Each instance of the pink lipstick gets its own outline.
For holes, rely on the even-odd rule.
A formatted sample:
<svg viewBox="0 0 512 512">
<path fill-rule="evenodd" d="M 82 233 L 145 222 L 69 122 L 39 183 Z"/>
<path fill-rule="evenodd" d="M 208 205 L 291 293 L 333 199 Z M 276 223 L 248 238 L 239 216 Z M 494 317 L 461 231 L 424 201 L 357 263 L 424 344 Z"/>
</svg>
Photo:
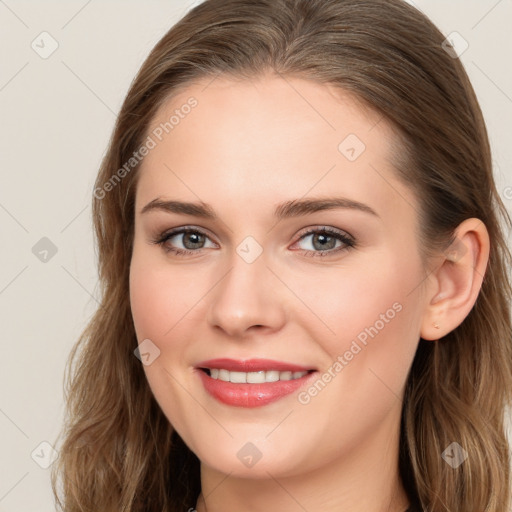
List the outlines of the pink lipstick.
<svg viewBox="0 0 512 512">
<path fill-rule="evenodd" d="M 292 393 L 313 379 L 316 369 L 301 365 L 265 359 L 236 360 L 225 358 L 202 361 L 196 365 L 197 372 L 206 391 L 213 397 L 222 403 L 233 406 L 250 408 L 262 406 L 271 403 Z"/>
</svg>

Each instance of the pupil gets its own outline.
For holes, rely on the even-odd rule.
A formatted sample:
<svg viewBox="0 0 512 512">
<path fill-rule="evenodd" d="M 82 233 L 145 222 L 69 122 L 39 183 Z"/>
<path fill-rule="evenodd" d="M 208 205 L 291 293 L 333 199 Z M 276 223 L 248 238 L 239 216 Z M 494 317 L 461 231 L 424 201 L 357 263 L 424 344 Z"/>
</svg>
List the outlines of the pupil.
<svg viewBox="0 0 512 512">
<path fill-rule="evenodd" d="M 196 241 L 192 240 L 192 247 L 187 247 L 190 248 L 197 248 L 197 245 L 201 246 L 201 240 L 197 241 L 197 237 L 198 238 L 200 239 L 202 236 L 201 234 L 195 233 L 185 233 L 184 241 L 184 245 L 187 246 L 187 239 L 188 241 L 191 237 L 195 237 L 196 239 Z"/>
<path fill-rule="evenodd" d="M 329 246 L 329 242 L 325 243 L 321 243 L 320 250 L 324 250 L 327 248 L 334 248 L 333 241 L 335 244 L 335 240 L 333 237 L 327 236 L 324 234 L 316 234 L 314 237 L 313 246 L 315 241 L 320 239 L 324 241 L 322 242 L 326 242 L 327 239 L 331 239 L 331 242 Z M 317 248 L 319 247 L 314 247 Z"/>
</svg>

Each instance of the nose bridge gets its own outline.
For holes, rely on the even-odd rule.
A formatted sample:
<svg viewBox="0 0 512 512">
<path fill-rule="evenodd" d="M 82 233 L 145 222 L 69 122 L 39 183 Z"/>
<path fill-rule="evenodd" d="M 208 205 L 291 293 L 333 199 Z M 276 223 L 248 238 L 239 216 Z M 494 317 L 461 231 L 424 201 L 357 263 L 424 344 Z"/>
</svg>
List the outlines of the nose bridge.
<svg viewBox="0 0 512 512">
<path fill-rule="evenodd" d="M 267 258 L 262 248 L 258 249 L 253 240 L 245 239 L 236 249 L 229 260 L 229 269 L 215 288 L 211 301 L 209 316 L 209 321 L 212 326 L 218 326 L 231 335 L 241 335 L 252 326 L 260 326 L 276 329 L 284 319 L 283 303 L 279 300 L 276 294 L 277 283 L 271 283 L 275 278 L 267 267 Z"/>
</svg>

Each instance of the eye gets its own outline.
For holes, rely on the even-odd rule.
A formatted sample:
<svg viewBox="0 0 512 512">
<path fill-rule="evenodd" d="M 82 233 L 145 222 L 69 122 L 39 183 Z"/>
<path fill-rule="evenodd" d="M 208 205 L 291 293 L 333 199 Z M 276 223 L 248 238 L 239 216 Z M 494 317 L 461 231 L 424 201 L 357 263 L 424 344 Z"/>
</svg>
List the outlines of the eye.
<svg viewBox="0 0 512 512">
<path fill-rule="evenodd" d="M 334 254 L 344 250 L 348 250 L 356 246 L 356 242 L 354 238 L 332 228 L 324 227 L 311 229 L 302 235 L 299 242 L 308 238 L 311 237 L 310 243 L 304 245 L 310 246 L 308 249 L 304 249 L 307 254 L 313 257 L 322 257 Z M 340 245 L 336 246 L 339 241 Z"/>
<path fill-rule="evenodd" d="M 306 255 L 314 257 L 322 257 L 334 254 L 344 250 L 348 250 L 356 246 L 356 242 L 354 238 L 340 231 L 327 227 L 321 227 L 308 230 L 302 235 L 297 243 L 311 237 L 308 249 L 302 249 Z M 150 242 L 161 245 L 166 252 L 171 252 L 178 256 L 191 255 L 195 253 L 200 253 L 202 249 L 207 248 L 205 244 L 209 239 L 208 235 L 202 231 L 198 229 L 190 227 L 181 227 L 163 233 Z M 184 248 L 175 247 L 176 240 L 180 240 Z M 210 247 L 217 247 L 216 243 L 211 243 Z"/>
<path fill-rule="evenodd" d="M 188 255 L 200 252 L 201 249 L 205 248 L 205 241 L 210 239 L 204 232 L 197 229 L 188 227 L 183 227 L 162 233 L 158 238 L 151 242 L 162 246 L 166 252 L 172 252 L 178 255 Z M 183 249 L 174 247 L 169 243 L 175 239 L 180 239 L 185 248 Z M 211 245 L 214 247 L 217 245 L 213 244 Z"/>
</svg>

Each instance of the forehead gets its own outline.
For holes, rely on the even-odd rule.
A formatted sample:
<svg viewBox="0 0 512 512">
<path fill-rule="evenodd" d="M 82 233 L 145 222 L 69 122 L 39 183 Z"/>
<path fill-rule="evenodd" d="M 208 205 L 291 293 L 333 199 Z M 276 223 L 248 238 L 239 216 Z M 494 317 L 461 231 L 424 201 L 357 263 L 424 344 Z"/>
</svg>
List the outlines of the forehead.
<svg viewBox="0 0 512 512">
<path fill-rule="evenodd" d="M 296 78 L 265 76 L 251 81 L 221 77 L 204 79 L 189 85 L 163 104 L 152 121 L 147 133 L 156 145 L 142 161 L 137 193 L 137 209 L 157 197 L 171 197 L 186 200 L 202 200 L 219 208 L 246 209 L 251 204 L 258 204 L 259 209 L 272 208 L 278 202 L 309 195 L 341 195 L 369 203 L 376 210 L 391 213 L 398 217 L 404 214 L 410 215 L 415 202 L 411 191 L 395 179 L 391 162 L 396 140 L 391 126 L 377 113 L 365 107 L 347 92 L 334 87 Z"/>
</svg>

